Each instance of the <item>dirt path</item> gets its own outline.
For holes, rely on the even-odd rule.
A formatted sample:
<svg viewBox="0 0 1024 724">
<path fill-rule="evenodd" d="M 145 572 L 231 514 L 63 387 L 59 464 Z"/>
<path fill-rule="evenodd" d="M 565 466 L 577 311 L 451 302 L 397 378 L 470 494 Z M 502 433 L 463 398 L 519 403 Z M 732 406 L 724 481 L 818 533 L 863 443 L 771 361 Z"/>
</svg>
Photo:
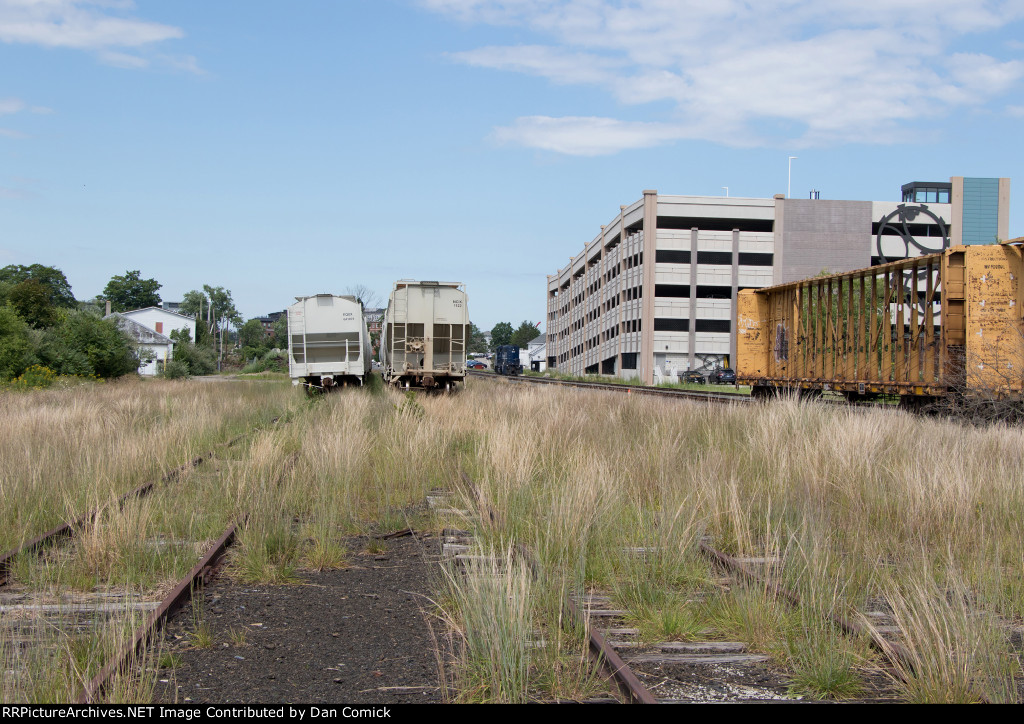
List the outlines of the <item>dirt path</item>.
<svg viewBox="0 0 1024 724">
<path fill-rule="evenodd" d="M 423 614 L 430 590 L 428 576 L 430 561 L 436 560 L 437 543 L 434 539 L 409 537 L 388 541 L 386 554 L 354 554 L 352 569 L 302 574 L 304 585 L 273 586 L 236 584 L 223 575 L 203 592 L 197 613 L 181 613 L 169 624 L 164 651 L 178 658 L 177 666 L 162 669 L 155 698 L 160 703 L 425 703 L 442 701 L 435 650 Z M 212 634 L 213 644 L 205 648 L 196 647 L 197 622 Z M 353 551 L 365 546 L 366 541 L 352 540 Z"/>
</svg>

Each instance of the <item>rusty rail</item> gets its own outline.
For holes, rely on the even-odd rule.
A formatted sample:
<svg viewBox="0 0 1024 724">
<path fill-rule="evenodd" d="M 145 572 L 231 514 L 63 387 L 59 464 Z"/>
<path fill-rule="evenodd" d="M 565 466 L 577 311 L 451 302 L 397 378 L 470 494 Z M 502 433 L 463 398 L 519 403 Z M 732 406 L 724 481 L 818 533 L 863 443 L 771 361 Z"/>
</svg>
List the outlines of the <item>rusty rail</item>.
<svg viewBox="0 0 1024 724">
<path fill-rule="evenodd" d="M 32 552 L 40 553 L 50 546 L 63 539 L 73 537 L 77 531 L 93 522 L 102 510 L 102 506 L 92 510 L 72 521 L 60 525 L 31 539 L 18 548 L 9 551 L 0 556 L 0 586 L 6 585 L 9 579 L 9 573 L 15 559 L 20 555 Z M 124 494 L 117 499 L 116 503 L 120 509 L 132 498 L 141 498 L 150 493 L 156 485 L 156 481 L 149 481 Z M 161 477 L 160 482 L 169 482 L 190 467 L 195 467 L 214 454 L 212 450 L 170 471 Z"/>
<path fill-rule="evenodd" d="M 74 520 L 60 525 L 31 539 L 19 547 L 8 551 L 0 555 L 0 588 L 9 582 L 10 571 L 15 559 L 20 555 L 33 552 L 41 553 L 50 546 L 66 538 L 73 537 L 78 530 L 93 523 L 103 506 L 93 509 Z M 217 453 L 215 448 L 167 472 L 157 481 L 149 481 L 124 494 L 117 499 L 116 503 L 120 509 L 132 498 L 141 498 L 150 493 L 155 487 L 157 482 L 170 482 L 188 469 L 197 467 L 206 460 L 212 458 Z M 251 430 L 236 436 L 217 447 L 231 447 L 247 435 L 262 429 L 259 425 Z M 270 424 L 274 426 L 280 419 L 280 416 L 271 419 Z"/>
<path fill-rule="evenodd" d="M 612 647 L 608 645 L 603 635 L 588 624 L 587 618 L 570 598 L 567 602 L 567 607 L 574 620 L 587 627 L 589 634 L 588 652 L 592 661 L 598 666 L 605 679 L 614 684 L 629 703 L 642 704 L 658 704 L 657 700 L 638 678 L 632 670 Z"/>
<path fill-rule="evenodd" d="M 227 549 L 234 541 L 238 530 L 245 522 L 245 518 L 232 524 L 197 564 L 162 601 L 158 608 L 151 613 L 145 625 L 137 631 L 132 641 L 124 646 L 112 660 L 108 662 L 94 678 L 85 685 L 77 701 L 78 705 L 98 703 L 119 672 L 127 672 L 171 614 L 191 599 L 194 590 L 207 582 L 223 559 Z"/>
<path fill-rule="evenodd" d="M 751 396 L 734 393 L 724 393 L 705 391 L 670 389 L 647 386 L 619 384 L 531 377 L 499 377 L 491 373 L 467 371 L 468 376 L 505 380 L 513 385 L 521 383 L 557 385 L 587 389 L 664 397 L 670 397 L 702 401 L 703 402 L 749 404 L 753 402 Z"/>
<path fill-rule="evenodd" d="M 589 625 L 587 618 L 570 598 L 566 602 L 566 607 L 572 620 L 586 629 L 589 635 L 588 654 L 606 680 L 612 682 L 629 703 L 646 704 L 657 704 L 657 700 L 637 677 L 613 647 L 609 646 L 603 636 Z M 479 506 L 489 525 L 500 525 L 504 517 L 491 507 L 484 497 L 482 492 L 464 471 L 459 474 L 464 484 Z M 540 564 L 531 549 L 524 544 L 518 542 L 514 549 L 526 562 L 535 578 L 541 574 Z"/>
<path fill-rule="evenodd" d="M 792 606 L 797 607 L 802 603 L 799 595 L 789 590 L 778 583 L 758 574 L 736 559 L 714 548 L 702 541 L 699 546 L 699 551 L 712 561 L 748 580 L 762 586 L 775 596 L 784 600 Z M 845 634 L 849 636 L 869 635 L 871 647 L 884 655 L 895 659 L 907 666 L 911 666 L 912 660 L 911 652 L 904 646 L 896 642 L 886 642 L 872 629 L 835 613 L 827 613 L 826 618 Z"/>
</svg>

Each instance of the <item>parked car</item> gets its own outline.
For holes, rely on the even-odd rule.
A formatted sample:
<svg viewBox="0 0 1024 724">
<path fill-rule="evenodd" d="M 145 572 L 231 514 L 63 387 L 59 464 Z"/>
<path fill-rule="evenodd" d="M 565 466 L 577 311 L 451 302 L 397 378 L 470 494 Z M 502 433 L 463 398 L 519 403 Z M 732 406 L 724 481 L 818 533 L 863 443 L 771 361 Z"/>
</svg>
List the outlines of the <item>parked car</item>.
<svg viewBox="0 0 1024 724">
<path fill-rule="evenodd" d="M 685 373 L 684 382 L 688 383 L 705 384 L 707 381 L 703 372 L 693 370 Z"/>
<path fill-rule="evenodd" d="M 478 370 L 487 369 L 487 365 L 479 360 L 471 360 L 467 362 L 466 367 L 467 369 L 471 369 Z"/>
<path fill-rule="evenodd" d="M 734 370 L 727 368 L 723 369 L 719 369 L 714 371 L 711 377 L 712 382 L 716 384 L 736 384 L 736 375 Z"/>
</svg>

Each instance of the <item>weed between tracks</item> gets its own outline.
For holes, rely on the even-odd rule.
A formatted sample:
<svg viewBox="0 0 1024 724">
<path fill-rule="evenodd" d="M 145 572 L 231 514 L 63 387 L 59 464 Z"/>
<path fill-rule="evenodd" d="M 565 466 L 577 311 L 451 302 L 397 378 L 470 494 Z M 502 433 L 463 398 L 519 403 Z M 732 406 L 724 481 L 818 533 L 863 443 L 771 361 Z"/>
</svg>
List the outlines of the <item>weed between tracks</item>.
<svg viewBox="0 0 1024 724">
<path fill-rule="evenodd" d="M 253 434 L 229 447 L 224 443 L 296 405 L 294 392 L 286 385 L 219 385 L 158 381 L 137 381 L 84 386 L 60 394 L 0 395 L 6 429 L 0 437 L 0 482 L 4 503 L 0 515 L 0 538 L 5 549 L 92 509 L 99 513 L 70 543 L 53 547 L 43 555 L 19 555 L 12 570 L 13 602 L 30 608 L 5 613 L 0 621 L 0 669 L 4 670 L 2 698 L 5 702 L 67 702 L 76 700 L 84 684 L 129 640 L 149 612 L 139 605 L 160 599 L 183 576 L 242 509 L 230 484 L 236 475 L 244 477 L 245 456 Z M 111 701 L 149 701 L 155 664 L 147 659 L 139 661 L 134 674 L 117 678 L 107 695 Z M 186 468 L 169 481 L 158 484 L 150 495 L 118 505 L 117 497 L 216 447 L 218 455 L 198 468 Z"/>
<path fill-rule="evenodd" d="M 561 621 L 556 602 L 569 591 L 604 590 L 627 609 L 645 639 L 739 638 L 789 672 L 795 695 L 845 699 L 875 692 L 884 658 L 826 621 L 829 614 L 855 619 L 880 601 L 891 606 L 908 645 L 920 652 L 899 688 L 907 699 L 932 701 L 961 700 L 960 690 L 989 701 L 1020 700 L 1020 638 L 1024 545 L 1019 524 L 1024 496 L 1024 432 L 1011 427 L 966 428 L 951 422 L 916 418 L 897 411 L 857 411 L 786 402 L 750 409 L 712 408 L 680 402 L 548 389 L 533 390 L 480 384 L 458 401 L 465 403 L 454 418 L 426 402 L 426 422 L 473 442 L 472 478 L 502 519 L 476 531 L 484 551 L 522 541 L 537 551 L 542 571 L 531 593 L 544 622 Z M 713 579 L 722 575 L 701 561 L 695 550 L 703 535 L 716 547 L 739 556 L 776 560 L 762 572 L 800 594 L 802 605 L 795 609 L 763 588 L 747 585 L 718 590 Z M 940 615 L 959 583 L 964 580 L 973 617 Z M 977 634 L 976 618 L 988 622 L 989 636 Z M 460 507 L 473 509 L 478 502 L 468 493 Z"/>
<path fill-rule="evenodd" d="M 781 402 L 750 409 L 713 408 L 681 401 L 571 390 L 511 388 L 474 379 L 464 393 L 416 397 L 352 390 L 307 403 L 294 391 L 261 382 L 232 419 L 240 421 L 270 416 L 262 405 L 291 406 L 292 423 L 257 434 L 140 503 L 106 511 L 72 556 L 18 563 L 15 577 L 29 585 L 55 588 L 158 587 L 159 570 L 169 579 L 189 558 L 169 551 L 217 536 L 229 520 L 246 510 L 251 516 L 230 564 L 236 575 L 259 581 L 288 581 L 298 568 L 345 565 L 341 536 L 431 524 L 417 509 L 430 489 L 462 490 L 453 507 L 480 512 L 486 503 L 502 513 L 499 519 L 455 518 L 448 522 L 475 529 L 477 552 L 494 560 L 439 580 L 436 612 L 443 625 L 438 640 L 452 642 L 442 659 L 458 700 L 512 701 L 587 698 L 597 689 L 585 653 L 585 634 L 564 615 L 568 597 L 596 589 L 613 594 L 648 640 L 738 637 L 770 655 L 792 676 L 794 694 L 836 698 L 860 696 L 884 658 L 822 621 L 830 613 L 855 619 L 881 602 L 890 608 L 916 658 L 904 672 L 903 697 L 917 701 L 1020 701 L 1019 632 L 1024 614 L 1024 544 L 1019 514 L 1024 507 L 1024 434 L 1018 427 L 963 427 L 886 410 L 866 412 Z M 28 509 L 80 511 L 145 478 L 142 450 L 159 438 L 171 441 L 156 467 L 176 464 L 226 430 L 213 414 L 195 430 L 153 437 L 201 403 L 175 399 L 179 387 L 146 387 L 160 392 L 156 403 L 129 385 L 126 402 L 103 398 L 112 415 L 89 418 L 93 400 L 73 398 L 51 444 L 67 451 L 79 437 L 83 470 L 74 480 L 102 480 L 101 489 L 32 501 L 53 471 L 71 470 L 37 446 L 41 468 L 0 435 L 4 486 L 15 472 Z M 777 559 L 766 574 L 800 594 L 803 604 L 795 610 L 760 586 L 726 586 L 697 550 L 705 535 L 716 548 L 741 556 Z M 41 673 L 33 683 L 5 676 L 4 700 L 68 700 L 75 688 L 44 685 Z M 89 448 L 94 427 L 108 431 L 107 451 L 121 439 L 133 452 L 117 464 Z M 11 410 L 34 399 L 44 415 L 55 415 L 45 395 L 0 399 Z M 507 553 L 523 543 L 537 556 L 537 570 L 526 569 Z M 12 634 L 0 633 L 0 652 L 9 661 L 17 645 Z M 14 513 L 23 538 L 38 515 Z M 463 471 L 477 484 L 479 496 L 460 487 Z M 90 578 L 85 560 L 95 562 L 102 575 Z M 146 530 L 144 547 L 127 533 Z M 31 425 L 38 435 L 53 425 Z"/>
</svg>

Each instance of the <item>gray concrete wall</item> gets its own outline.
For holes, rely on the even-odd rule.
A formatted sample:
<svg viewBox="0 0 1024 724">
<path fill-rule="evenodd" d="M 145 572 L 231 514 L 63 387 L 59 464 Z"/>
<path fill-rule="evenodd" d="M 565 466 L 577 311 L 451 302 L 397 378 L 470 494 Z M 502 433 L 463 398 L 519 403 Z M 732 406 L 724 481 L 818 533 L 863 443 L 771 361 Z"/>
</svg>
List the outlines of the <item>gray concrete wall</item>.
<svg viewBox="0 0 1024 724">
<path fill-rule="evenodd" d="M 872 203 L 868 201 L 844 201 L 785 199 L 776 197 L 775 247 L 775 284 L 784 283 L 812 277 L 826 269 L 833 273 L 863 268 L 870 265 L 872 230 Z"/>
</svg>

